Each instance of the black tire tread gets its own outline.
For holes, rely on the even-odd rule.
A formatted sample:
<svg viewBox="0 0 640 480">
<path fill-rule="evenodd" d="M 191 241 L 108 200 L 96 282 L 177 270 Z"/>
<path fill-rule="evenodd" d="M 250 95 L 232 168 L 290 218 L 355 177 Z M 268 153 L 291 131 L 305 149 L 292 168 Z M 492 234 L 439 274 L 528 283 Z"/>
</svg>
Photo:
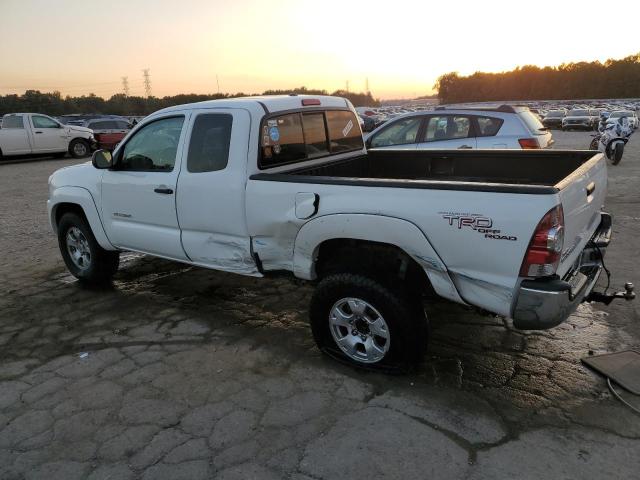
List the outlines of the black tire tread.
<svg viewBox="0 0 640 480">
<path fill-rule="evenodd" d="M 345 362 L 368 369 L 405 371 L 422 359 L 426 348 L 428 329 L 427 319 L 419 299 L 412 299 L 401 286 L 393 288 L 375 278 L 355 273 L 338 273 L 326 276 L 318 284 L 311 299 L 309 316 L 314 339 L 322 352 Z M 350 295 L 363 297 L 383 313 L 392 332 L 391 349 L 385 358 L 378 364 L 359 364 L 346 357 L 335 343 L 328 327 L 328 313 L 327 306 L 335 301 L 336 297 L 347 295 L 348 291 Z M 389 311 L 397 312 L 390 316 Z"/>
<path fill-rule="evenodd" d="M 84 143 L 87 149 L 87 153 L 91 153 L 91 150 L 89 142 L 81 138 L 77 138 L 72 140 L 69 144 L 68 151 L 72 158 L 86 158 L 84 157 L 80 157 L 75 154 L 73 148 L 74 145 L 79 142 Z"/>
<path fill-rule="evenodd" d="M 115 251 L 108 251 L 102 248 L 98 243 L 88 223 L 84 217 L 74 212 L 69 212 L 62 215 L 58 223 L 58 241 L 60 250 L 64 261 L 69 271 L 82 282 L 90 284 L 101 284 L 109 282 L 119 267 L 119 252 Z M 71 260 L 67 252 L 65 239 L 67 230 L 72 226 L 77 226 L 83 233 L 87 239 L 91 250 L 92 264 L 89 269 L 82 271 L 75 266 Z"/>
</svg>

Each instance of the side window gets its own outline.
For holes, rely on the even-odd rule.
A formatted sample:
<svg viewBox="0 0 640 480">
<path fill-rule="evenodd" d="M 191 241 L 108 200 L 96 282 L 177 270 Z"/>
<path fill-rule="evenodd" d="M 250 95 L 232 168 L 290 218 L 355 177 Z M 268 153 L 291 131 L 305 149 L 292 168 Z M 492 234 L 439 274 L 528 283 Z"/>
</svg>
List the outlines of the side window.
<svg viewBox="0 0 640 480">
<path fill-rule="evenodd" d="M 262 153 L 261 164 L 261 168 L 267 168 L 296 161 L 301 160 L 306 158 L 306 149 L 300 113 L 293 113 L 280 116 L 263 122 L 261 134 Z"/>
<path fill-rule="evenodd" d="M 422 119 L 422 117 L 412 117 L 406 119 L 398 120 L 389 125 L 374 136 L 371 141 L 371 147 L 379 147 L 397 145 L 401 145 L 415 143 L 418 132 Z"/>
<path fill-rule="evenodd" d="M 430 116 L 426 129 L 424 141 L 428 142 L 433 141 L 438 141 L 465 138 L 469 136 L 470 132 L 470 120 L 467 116 L 445 115 L 440 116 Z"/>
<path fill-rule="evenodd" d="M 187 162 L 187 171 L 195 173 L 217 171 L 226 168 L 228 161 L 231 133 L 233 119 L 232 115 L 226 114 L 199 114 L 195 120 L 192 131 L 189 147 Z"/>
<path fill-rule="evenodd" d="M 361 132 L 358 121 L 353 112 L 349 111 L 336 111 L 326 111 L 326 116 L 329 135 L 331 153 L 336 153 L 362 149 L 364 145 Z"/>
<path fill-rule="evenodd" d="M 125 121 L 117 120 L 119 121 L 115 121 L 116 126 L 114 128 L 121 130 L 127 130 L 131 128 L 129 124 Z"/>
<path fill-rule="evenodd" d="M 309 114 L 303 114 L 303 128 L 307 154 L 308 158 L 313 158 L 329 154 L 329 149 L 327 141 L 327 135 L 325 127 L 324 117 L 324 113 L 313 113 Z"/>
<path fill-rule="evenodd" d="M 47 117 L 35 115 L 32 116 L 32 120 L 34 128 L 59 128 L 59 124 L 53 120 Z"/>
<path fill-rule="evenodd" d="M 89 128 L 95 130 L 105 130 L 110 129 L 112 128 L 109 121 L 98 121 L 96 122 L 91 122 L 88 127 Z"/>
<path fill-rule="evenodd" d="M 125 144 L 121 158 L 117 165 L 117 170 L 140 171 L 172 171 L 175 163 L 178 145 L 185 117 L 181 116 L 157 120 L 144 126 Z"/>
<path fill-rule="evenodd" d="M 498 118 L 488 117 L 476 117 L 478 125 L 478 136 L 482 137 L 491 136 L 495 136 L 498 132 L 503 124 L 503 120 Z"/>
<path fill-rule="evenodd" d="M 2 118 L 2 129 L 24 129 L 24 118 L 19 115 L 8 115 Z"/>
</svg>

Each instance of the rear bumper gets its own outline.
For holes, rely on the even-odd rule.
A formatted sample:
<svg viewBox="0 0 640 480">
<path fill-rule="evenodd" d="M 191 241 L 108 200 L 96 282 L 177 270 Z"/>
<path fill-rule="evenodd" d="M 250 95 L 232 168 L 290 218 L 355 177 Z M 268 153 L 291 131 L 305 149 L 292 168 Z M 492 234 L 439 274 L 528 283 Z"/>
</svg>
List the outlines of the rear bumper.
<svg viewBox="0 0 640 480">
<path fill-rule="evenodd" d="M 518 291 L 512 317 L 514 326 L 519 329 L 548 329 L 561 323 L 570 316 L 577 307 L 590 294 L 600 275 L 602 268 L 600 253 L 604 254 L 611 237 L 611 215 L 602 212 L 600 225 L 582 253 L 573 269 L 562 279 L 523 280 Z"/>
</svg>

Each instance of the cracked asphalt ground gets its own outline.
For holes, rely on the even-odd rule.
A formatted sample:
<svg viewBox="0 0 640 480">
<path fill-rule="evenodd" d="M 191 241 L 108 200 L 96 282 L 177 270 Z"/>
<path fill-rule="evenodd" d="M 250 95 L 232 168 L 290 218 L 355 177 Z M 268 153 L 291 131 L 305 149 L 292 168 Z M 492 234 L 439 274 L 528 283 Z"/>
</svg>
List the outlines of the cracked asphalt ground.
<svg viewBox="0 0 640 480">
<path fill-rule="evenodd" d="M 420 369 L 411 375 L 393 376 L 355 370 L 323 357 L 314 346 L 307 324 L 306 308 L 312 286 L 287 277 L 261 281 L 126 253 L 112 289 L 85 289 L 66 272 L 45 215 L 48 175 L 73 160 L 44 160 L 39 162 L 0 166 L 0 479 L 237 479 L 468 478 L 632 479 L 640 472 L 640 418 L 611 396 L 603 379 L 582 366 L 579 359 L 585 355 L 640 347 L 639 302 L 583 306 L 562 326 L 543 332 L 517 332 L 507 321 L 445 303 L 426 305 L 432 325 L 431 347 Z M 611 167 L 607 208 L 614 216 L 614 238 L 606 259 L 618 288 L 627 280 L 640 285 L 638 183 L 640 176 L 640 134 L 635 134 L 619 167 Z M 553 132 L 559 146 L 576 148 L 588 146 L 589 134 Z"/>
</svg>

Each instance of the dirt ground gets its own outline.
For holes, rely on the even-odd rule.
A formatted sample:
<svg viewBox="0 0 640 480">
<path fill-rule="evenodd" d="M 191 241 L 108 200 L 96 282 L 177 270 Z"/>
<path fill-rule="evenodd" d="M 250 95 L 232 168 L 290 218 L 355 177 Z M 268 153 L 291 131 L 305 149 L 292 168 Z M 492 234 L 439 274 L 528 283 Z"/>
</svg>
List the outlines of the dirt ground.
<svg viewBox="0 0 640 480">
<path fill-rule="evenodd" d="M 294 279 L 255 280 L 126 253 L 112 289 L 85 289 L 66 272 L 46 219 L 47 177 L 56 169 L 76 162 L 66 159 L 0 166 L 0 479 L 8 479 L 256 479 L 451 478 L 484 479 L 636 479 L 640 470 L 640 417 L 612 397 L 603 379 L 579 363 L 582 356 L 640 347 L 639 302 L 584 305 L 564 324 L 546 332 L 515 331 L 509 321 L 443 302 L 427 305 L 432 328 L 430 348 L 419 371 L 410 375 L 392 376 L 354 370 L 322 356 L 314 346 L 307 323 L 306 310 L 312 287 Z M 640 133 L 630 140 L 621 165 L 609 168 L 609 192 L 606 209 L 614 215 L 614 239 L 605 259 L 617 288 L 629 280 L 640 286 L 639 249 Z M 590 139 L 587 133 L 555 131 L 556 148 L 586 148 Z M 640 398 L 624 397 L 640 406 Z"/>
</svg>

